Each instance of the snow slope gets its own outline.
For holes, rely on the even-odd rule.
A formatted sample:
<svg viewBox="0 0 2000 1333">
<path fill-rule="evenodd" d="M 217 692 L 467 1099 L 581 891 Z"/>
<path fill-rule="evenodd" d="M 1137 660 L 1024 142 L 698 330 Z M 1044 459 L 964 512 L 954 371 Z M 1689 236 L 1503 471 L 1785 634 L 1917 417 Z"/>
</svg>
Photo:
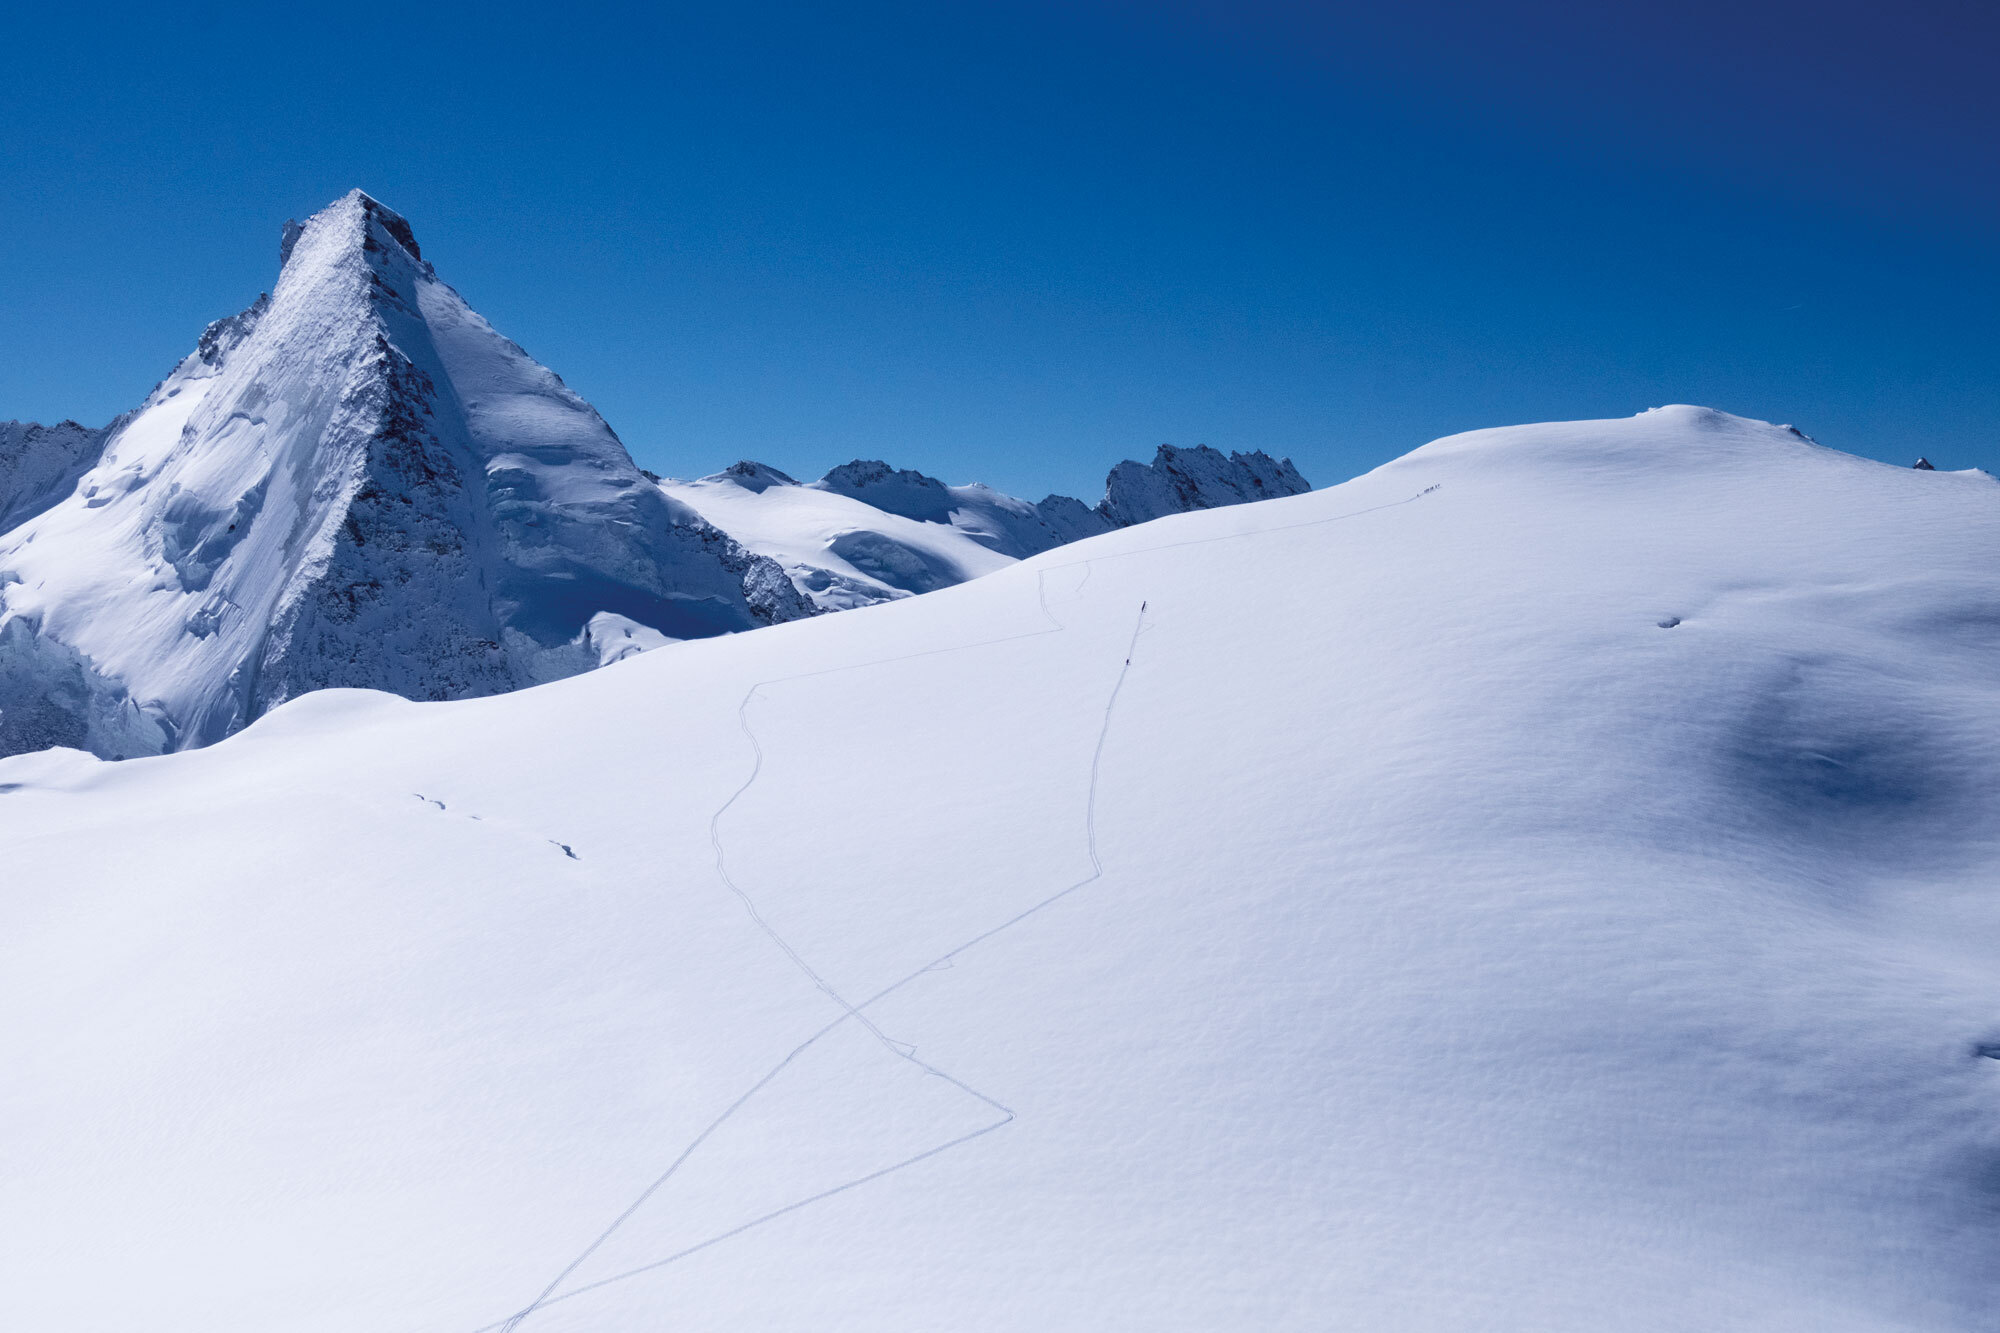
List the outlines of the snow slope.
<svg viewBox="0 0 2000 1333">
<path fill-rule="evenodd" d="M 1290 462 L 1259 453 L 1226 455 L 1202 445 L 1191 449 L 1162 445 L 1152 465 L 1123 461 L 1109 473 L 1105 498 L 1093 509 L 1070 497 L 1052 495 L 1034 504 L 977 484 L 952 486 L 913 470 L 896 470 L 879 461 L 856 460 L 804 485 L 773 468 L 747 460 L 699 481 L 663 481 L 662 489 L 754 552 L 783 566 L 797 590 L 822 610 L 843 610 L 951 586 L 1062 544 L 1170 514 L 1304 493 L 1311 488 Z"/>
<path fill-rule="evenodd" d="M 1978 1330 L 2000 1302 L 2000 1059 L 1992 941 L 2000 937 L 2000 488 L 1987 475 L 1904 471 L 1823 450 L 1788 430 L 1685 407 L 1631 418 L 1458 435 L 1332 490 L 1122 529 L 915 600 L 667 648 L 532 691 L 439 705 L 350 690 L 307 695 L 211 749 L 114 765 L 62 750 L 0 761 L 0 1174 L 0 1278 L 11 1326 L 52 1333 L 141 1327 L 166 1333 L 1052 1330 Z"/>
<path fill-rule="evenodd" d="M 240 316 L 218 322 L 136 413 L 115 423 L 89 470 L 0 541 L 0 754 L 62 742 L 112 756 L 207 744 L 300 692 L 333 686 L 367 686 L 431 700 L 491 693 L 593 667 L 609 651 L 592 626 L 689 639 L 813 613 L 780 573 L 648 485 L 597 412 L 476 314 L 434 274 L 405 220 L 356 190 L 302 225 L 287 225 L 277 287 Z"/>
</svg>

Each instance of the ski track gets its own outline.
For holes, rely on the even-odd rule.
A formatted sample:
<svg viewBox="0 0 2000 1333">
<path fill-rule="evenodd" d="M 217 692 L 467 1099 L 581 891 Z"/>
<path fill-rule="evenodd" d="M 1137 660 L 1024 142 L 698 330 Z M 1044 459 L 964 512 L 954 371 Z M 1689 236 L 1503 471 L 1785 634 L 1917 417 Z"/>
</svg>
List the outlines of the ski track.
<svg viewBox="0 0 2000 1333">
<path fill-rule="evenodd" d="M 462 814 L 458 816 L 472 822 L 480 822 L 521 837 L 539 837 L 541 841 L 560 850 L 569 860 L 578 861 L 583 859 L 572 846 L 557 839 L 539 835 L 523 833 L 519 830 L 511 828 L 501 821 L 487 821 L 484 816 L 477 814 Z M 451 813 L 443 800 L 418 792 L 411 792 L 412 797 L 442 813 Z"/>
<path fill-rule="evenodd" d="M 1018 1117 L 1013 1109 L 917 1056 L 915 1046 L 895 1040 L 863 1012 L 928 973 L 950 967 L 960 955 L 1103 878 L 1103 868 L 1097 847 L 1096 810 L 1101 764 L 1114 712 L 1146 622 L 1148 603 L 1142 600 L 1122 664 L 1106 703 L 1092 759 L 1086 798 L 1085 827 L 1089 874 L 935 958 L 857 1004 L 845 999 L 763 916 L 753 899 L 729 875 L 720 827 L 723 818 L 757 781 L 763 766 L 763 748 L 749 722 L 748 705 L 768 686 L 943 654 L 959 653 L 1068 631 L 1047 605 L 1046 579 L 1052 571 L 1082 567 L 1086 573 L 1074 591 L 1080 593 L 1096 564 L 1160 550 L 1232 541 L 1336 523 L 1411 504 L 1441 488 L 1435 484 L 1407 498 L 1322 519 L 1188 541 L 1165 543 L 1049 567 L 1037 571 L 1037 602 L 1049 627 L 1019 634 L 762 680 L 749 687 L 738 706 L 738 723 L 753 751 L 753 770 L 710 817 L 709 829 L 717 876 L 759 928 L 841 1012 L 790 1051 L 694 1137 L 665 1169 L 525 1306 L 507 1318 L 481 1327 L 473 1333 L 512 1333 L 539 1310 L 631 1278 L 656 1271 L 772 1221 L 927 1160 L 1005 1127 Z M 1001 1114 L 992 1123 L 902 1160 L 785 1205 L 655 1261 L 557 1294 L 557 1289 L 675 1176 L 702 1145 L 797 1059 L 849 1020 L 858 1022 L 893 1055 L 946 1082 Z"/>
</svg>

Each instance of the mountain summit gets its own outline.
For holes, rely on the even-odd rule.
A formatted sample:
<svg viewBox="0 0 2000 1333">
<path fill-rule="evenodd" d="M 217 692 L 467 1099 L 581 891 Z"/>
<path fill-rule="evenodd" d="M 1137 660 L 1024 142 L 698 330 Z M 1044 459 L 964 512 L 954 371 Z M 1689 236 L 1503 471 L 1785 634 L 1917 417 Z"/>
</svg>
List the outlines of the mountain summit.
<svg viewBox="0 0 2000 1333">
<path fill-rule="evenodd" d="M 554 374 L 498 333 L 435 274 L 406 220 L 357 189 L 282 236 L 282 270 L 272 293 L 206 330 L 195 348 L 139 407 L 99 435 L 78 431 L 46 480 L 20 473 L 5 508 L 23 520 L 0 536 L 0 755 L 62 743 L 108 755 L 152 753 L 213 742 L 287 699 L 316 688 L 365 685 L 424 700 L 480 696 L 581 671 L 638 646 L 721 633 L 815 613 L 773 562 L 755 555 L 646 481 L 605 421 Z"/>
<path fill-rule="evenodd" d="M 1152 464 L 1119 463 L 1095 508 L 1063 495 L 1031 503 L 977 484 L 959 487 L 878 461 L 854 460 L 807 484 L 748 461 L 696 482 L 664 482 L 638 468 L 599 413 L 441 283 L 407 219 L 357 189 L 304 222 L 284 224 L 275 290 L 214 325 L 140 407 L 101 430 L 0 421 L 0 755 L 66 745 L 112 759 L 208 745 L 290 698 L 330 686 L 380 689 L 421 701 L 477 697 L 574 674 L 650 647 L 935 591 L 1066 543 L 1173 514 L 1308 491 L 1290 460 L 1162 445 Z"/>
</svg>

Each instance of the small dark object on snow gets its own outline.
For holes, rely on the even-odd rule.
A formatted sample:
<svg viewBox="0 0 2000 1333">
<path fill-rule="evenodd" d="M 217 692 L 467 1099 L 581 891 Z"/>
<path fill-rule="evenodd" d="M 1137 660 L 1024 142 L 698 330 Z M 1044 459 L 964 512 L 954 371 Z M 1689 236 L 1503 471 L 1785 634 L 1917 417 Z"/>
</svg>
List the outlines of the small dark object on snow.
<svg viewBox="0 0 2000 1333">
<path fill-rule="evenodd" d="M 2000 1060 L 2000 1043 L 1993 1042 L 1977 1043 L 1974 1047 L 1974 1055 L 1977 1057 Z"/>
<path fill-rule="evenodd" d="M 1934 466 L 1927 458 L 1921 457 L 1913 464 L 1913 470 L 1935 470 Z"/>
<path fill-rule="evenodd" d="M 1670 616 L 1657 622 L 1658 627 L 1664 629 L 1670 629 L 1676 627 L 1682 623 L 1681 619 L 1676 616 Z"/>
</svg>

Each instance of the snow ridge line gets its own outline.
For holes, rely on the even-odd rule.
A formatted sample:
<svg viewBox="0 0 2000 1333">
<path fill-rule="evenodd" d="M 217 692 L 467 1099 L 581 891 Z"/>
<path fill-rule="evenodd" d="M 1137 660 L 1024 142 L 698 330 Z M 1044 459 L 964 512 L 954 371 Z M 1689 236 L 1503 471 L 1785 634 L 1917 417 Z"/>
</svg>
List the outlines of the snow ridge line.
<svg viewBox="0 0 2000 1333">
<path fill-rule="evenodd" d="M 957 957 L 1099 880 L 1103 873 L 1096 835 L 1096 802 L 1101 762 L 1113 714 L 1144 627 L 1148 603 L 1142 601 L 1125 657 L 1105 708 L 1091 764 L 1085 814 L 1087 854 L 1092 868 L 1090 874 L 946 952 L 855 1005 L 844 998 L 764 919 L 753 901 L 728 874 L 719 829 L 721 819 L 762 774 L 763 750 L 748 721 L 747 707 L 765 686 L 925 657 L 973 650 L 1068 631 L 1047 605 L 1046 577 L 1053 569 L 1085 568 L 1082 590 L 1097 562 L 1166 549 L 1208 544 L 1330 524 L 1413 503 L 1441 488 L 1435 484 L 1405 499 L 1316 520 L 1253 531 L 1158 545 L 1044 567 L 1037 571 L 1037 601 L 1050 627 L 977 642 L 767 679 L 751 685 L 737 707 L 739 724 L 754 751 L 753 771 L 710 818 L 710 836 L 718 875 L 758 925 L 814 985 L 843 1009 L 842 1013 L 795 1047 L 703 1129 L 655 1180 L 521 1310 L 473 1333 L 515 1333 L 522 1322 L 543 1308 L 666 1266 L 781 1217 L 896 1172 L 1001 1129 L 1018 1117 L 1012 1109 L 916 1056 L 915 1046 L 895 1041 L 862 1012 L 926 974 L 950 966 Z M 850 1019 L 858 1021 L 892 1053 L 1003 1113 L 995 1122 L 903 1160 L 783 1206 L 656 1261 L 556 1294 L 556 1290 L 666 1184 L 703 1144 L 795 1060 Z"/>
</svg>

